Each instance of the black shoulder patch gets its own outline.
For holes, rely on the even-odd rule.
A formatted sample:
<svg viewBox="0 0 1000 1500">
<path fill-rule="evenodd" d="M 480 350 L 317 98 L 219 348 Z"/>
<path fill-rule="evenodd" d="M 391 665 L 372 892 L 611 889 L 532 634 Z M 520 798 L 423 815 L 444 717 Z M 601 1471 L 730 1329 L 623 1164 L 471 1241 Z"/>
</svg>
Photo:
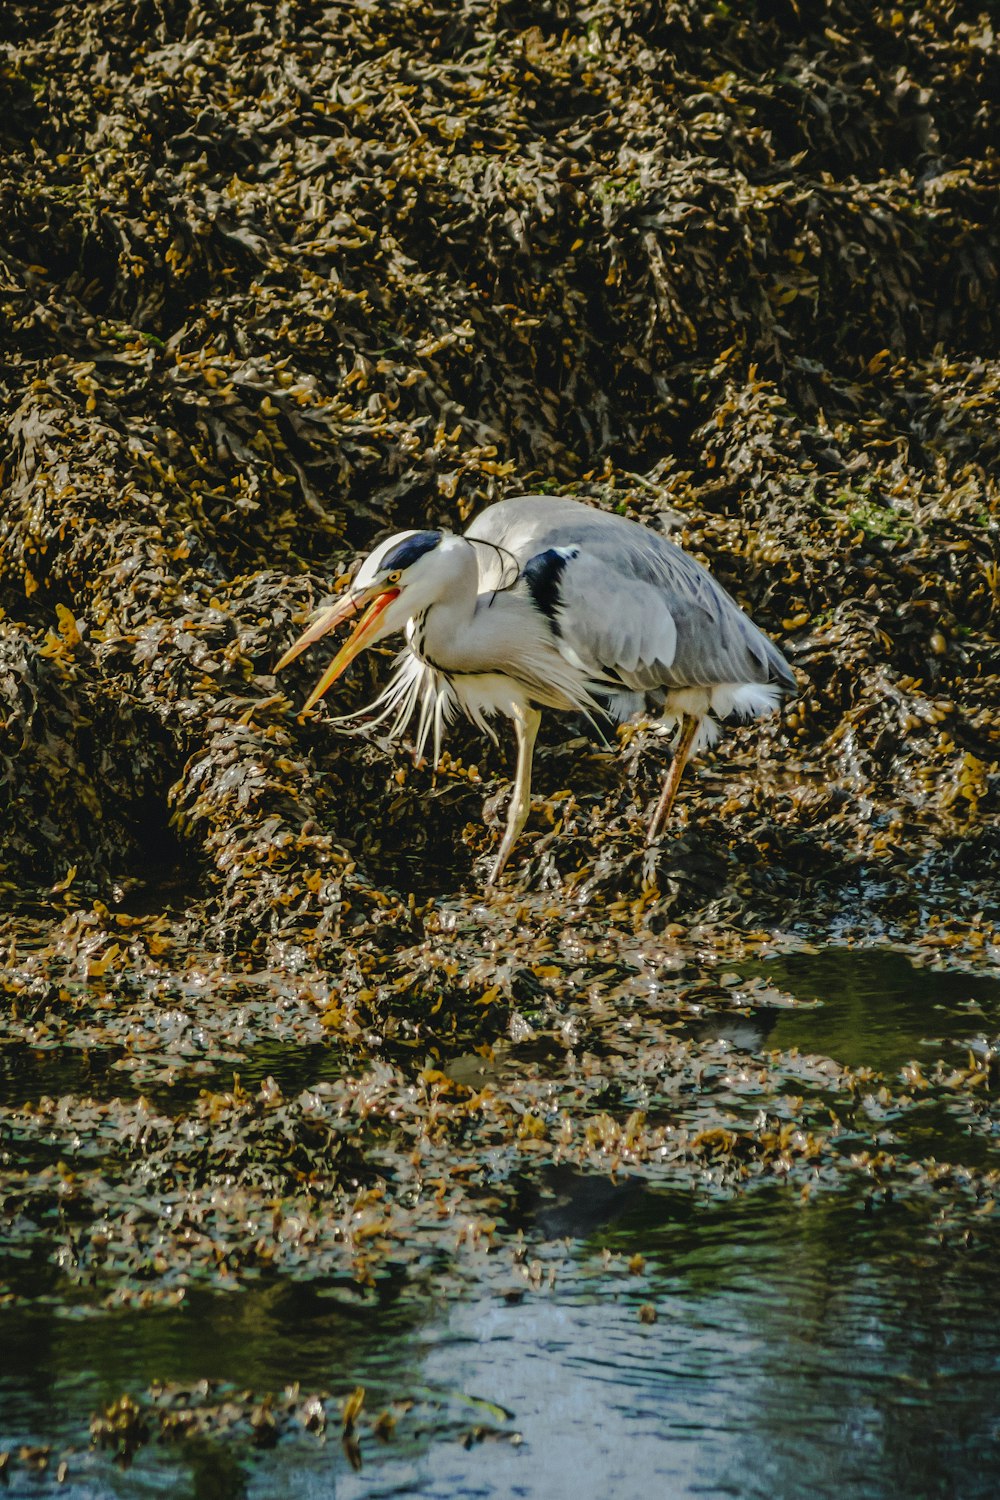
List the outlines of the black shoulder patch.
<svg viewBox="0 0 1000 1500">
<path fill-rule="evenodd" d="M 560 629 L 554 615 L 561 602 L 561 577 L 567 564 L 576 554 L 570 549 L 550 548 L 533 556 L 523 567 L 522 574 L 536 606 L 551 622 L 554 631 L 558 634 Z"/>
<path fill-rule="evenodd" d="M 439 531 L 419 531 L 407 537 L 390 550 L 383 559 L 381 565 L 382 569 L 390 571 L 407 569 L 422 556 L 439 545 L 442 535 Z"/>
</svg>

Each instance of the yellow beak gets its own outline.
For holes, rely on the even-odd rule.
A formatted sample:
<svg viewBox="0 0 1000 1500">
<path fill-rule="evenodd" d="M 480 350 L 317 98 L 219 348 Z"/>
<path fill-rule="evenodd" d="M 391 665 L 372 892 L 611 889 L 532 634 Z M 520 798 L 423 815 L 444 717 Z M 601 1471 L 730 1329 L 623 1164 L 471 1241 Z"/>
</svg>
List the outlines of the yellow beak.
<svg viewBox="0 0 1000 1500">
<path fill-rule="evenodd" d="M 391 588 L 382 592 L 371 601 L 351 635 L 331 663 L 301 710 L 303 714 L 307 713 L 370 641 L 378 618 L 384 610 L 399 594 L 399 589 Z M 352 617 L 360 606 L 355 599 L 348 597 L 322 611 L 276 665 L 275 672 L 280 671 L 308 647 L 343 621 Z"/>
</svg>

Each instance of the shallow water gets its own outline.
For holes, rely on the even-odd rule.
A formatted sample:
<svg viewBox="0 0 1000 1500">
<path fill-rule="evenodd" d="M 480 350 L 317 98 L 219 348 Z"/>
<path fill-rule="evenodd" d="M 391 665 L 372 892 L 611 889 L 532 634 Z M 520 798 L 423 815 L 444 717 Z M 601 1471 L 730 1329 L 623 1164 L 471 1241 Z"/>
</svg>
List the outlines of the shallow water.
<svg viewBox="0 0 1000 1500">
<path fill-rule="evenodd" d="M 756 1011 L 746 1020 L 760 1029 L 764 1046 L 823 1054 L 850 1068 L 872 1068 L 892 1080 L 912 1061 L 929 1070 L 938 1059 L 955 1067 L 982 1053 L 1000 1037 L 1000 980 L 992 975 L 918 967 L 900 950 L 833 947 L 814 952 L 783 955 L 748 969 L 794 995 L 802 1008 Z M 981 1117 L 970 1130 L 968 1116 L 932 1097 L 889 1130 L 883 1138 L 901 1160 L 936 1159 L 982 1168 L 1000 1160 L 1000 1133 Z"/>
<path fill-rule="evenodd" d="M 236 1077 L 244 1088 L 257 1088 L 267 1077 L 277 1077 L 288 1093 L 340 1075 L 344 1064 L 338 1050 L 329 1044 L 297 1045 L 279 1041 L 259 1041 L 232 1053 L 227 1062 L 208 1058 L 187 1063 L 182 1076 L 152 1081 L 145 1077 L 134 1079 L 121 1066 L 121 1060 L 103 1050 L 53 1046 L 46 1049 L 9 1045 L 0 1050 L 0 1099 L 9 1107 L 47 1095 L 79 1093 L 101 1100 L 141 1093 L 162 1105 L 186 1103 L 202 1090 L 230 1088 Z"/>
<path fill-rule="evenodd" d="M 955 1049 L 975 1045 L 1000 1030 L 1000 980 L 989 975 L 916 967 L 902 951 L 833 947 L 814 952 L 793 953 L 774 958 L 755 968 L 773 983 L 791 992 L 800 1002 L 819 1001 L 818 1008 L 777 1011 L 766 1041 L 771 1046 L 823 1053 L 850 1067 L 866 1066 L 891 1074 L 913 1059 L 952 1055 Z"/>
<path fill-rule="evenodd" d="M 72 1449 L 65 1484 L 12 1467 L 9 1494 L 214 1500 L 362 1500 L 362 1496 L 628 1498 L 640 1494 L 782 1500 L 806 1496 L 879 1500 L 993 1497 L 1000 1468 L 1000 1319 L 996 1317 L 997 1237 L 952 1234 L 938 1222 L 934 1196 L 898 1198 L 761 1182 L 736 1195 L 673 1190 L 550 1166 L 526 1172 L 502 1225 L 508 1236 L 524 1232 L 525 1267 L 491 1254 L 478 1274 L 460 1281 L 446 1271 L 380 1282 L 375 1289 L 273 1280 L 231 1293 L 189 1292 L 181 1308 L 105 1312 L 84 1288 L 71 1291 L 40 1254 L 6 1258 L 0 1272 L 22 1299 L 1 1310 L 0 1449 L 37 1441 Z M 910 1061 L 961 1058 L 1000 1028 L 1000 980 L 917 968 L 894 950 L 829 949 L 783 956 L 742 970 L 804 1003 L 799 1008 L 748 1004 L 717 1022 L 753 1050 L 798 1048 L 891 1075 Z M 292 1382 L 339 1395 L 364 1385 L 368 1412 L 405 1399 L 415 1403 L 388 1444 L 364 1437 L 361 1472 L 350 1469 L 333 1426 L 325 1442 L 303 1433 L 263 1453 L 232 1437 L 142 1448 L 128 1471 L 85 1447 L 90 1415 L 126 1390 L 141 1394 L 153 1380 L 193 1382 L 204 1379 L 276 1393 Z M 998 1165 L 1000 1144 L 986 1117 L 971 1128 L 934 1101 L 891 1128 L 896 1154 Z M 336 1062 L 333 1053 L 275 1044 L 258 1060 L 289 1089 Z M 27 1091 L 31 1075 L 14 1069 L 14 1081 Z"/>
<path fill-rule="evenodd" d="M 508 1303 L 500 1286 L 444 1306 L 428 1295 L 356 1307 L 301 1287 L 193 1299 L 185 1312 L 72 1319 L 51 1306 L 9 1315 L 3 1381 L 5 1430 L 50 1441 L 79 1439 L 79 1420 L 122 1389 L 156 1380 L 210 1378 L 274 1389 L 287 1382 L 365 1385 L 373 1407 L 404 1389 L 438 1403 L 425 1432 L 411 1431 L 398 1444 L 366 1446 L 364 1471 L 350 1472 L 336 1442 L 303 1438 L 257 1456 L 221 1441 L 141 1452 L 128 1474 L 87 1456 L 61 1493 L 217 1497 L 312 1497 L 513 1495 L 838 1496 L 993 1496 L 1000 1455 L 1000 1325 L 988 1310 L 995 1305 L 995 1265 L 989 1257 L 926 1244 L 912 1210 L 889 1206 L 867 1213 L 845 1200 L 807 1203 L 780 1187 L 711 1206 L 687 1195 L 644 1193 L 627 1202 L 622 1218 L 559 1253 L 556 1286 Z M 465 1448 L 457 1436 L 483 1417 L 493 1425 L 521 1433 L 521 1446 L 491 1440 Z M 601 1250 L 646 1259 L 639 1275 L 605 1270 Z M 588 1181 L 572 1187 L 586 1219 Z M 656 1307 L 656 1323 L 639 1321 L 641 1304 Z M 498 1422 L 493 1404 L 512 1413 Z"/>
</svg>

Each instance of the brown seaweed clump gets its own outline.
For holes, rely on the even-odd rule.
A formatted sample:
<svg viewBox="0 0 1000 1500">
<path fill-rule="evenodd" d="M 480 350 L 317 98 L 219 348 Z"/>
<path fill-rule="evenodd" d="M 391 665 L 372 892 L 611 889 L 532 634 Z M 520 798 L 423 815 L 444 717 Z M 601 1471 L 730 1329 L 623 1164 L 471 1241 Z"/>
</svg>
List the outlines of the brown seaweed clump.
<svg viewBox="0 0 1000 1500">
<path fill-rule="evenodd" d="M 821 997 L 783 991 L 768 956 L 872 932 L 905 941 L 912 970 L 1000 964 L 1000 648 L 998 48 L 990 20 L 967 0 L 896 6 L 857 0 L 282 0 L 95 0 L 46 8 L 11 0 L 0 17 L 0 1233 L 0 1306 L 109 1320 L 163 1314 L 239 1287 L 269 1339 L 287 1287 L 336 1292 L 353 1342 L 362 1306 L 389 1308 L 392 1338 L 418 1304 L 473 1293 L 512 1303 L 601 1276 L 648 1336 L 667 1327 L 640 1249 L 600 1254 L 595 1232 L 611 1199 L 727 1206 L 761 1186 L 808 1216 L 814 1199 L 897 1220 L 895 1252 L 850 1228 L 813 1270 L 856 1242 L 858 1284 L 889 1253 L 941 1302 L 940 1267 L 997 1264 L 1000 1043 L 988 980 L 949 1008 L 925 987 L 924 1039 L 880 1061 L 850 978 L 844 1027 L 782 1035 L 780 1017 Z M 381 532 L 462 524 L 486 502 L 527 490 L 574 494 L 677 532 L 790 655 L 801 692 L 782 717 L 730 735 L 684 781 L 671 838 L 647 852 L 642 833 L 662 754 L 648 726 L 626 726 L 618 755 L 552 715 L 542 731 L 533 815 L 500 888 L 482 891 L 510 756 L 457 725 L 441 768 L 297 710 L 319 669 L 315 652 L 277 680 L 272 668 L 309 614 Z M 516 1412 L 453 1410 L 448 1393 L 387 1389 L 382 1414 L 328 1345 L 332 1371 L 295 1370 L 282 1394 L 268 1369 L 174 1383 L 110 1373 L 77 1449 L 6 1436 L 0 1478 L 61 1484 L 108 1453 L 124 1466 L 148 1444 L 266 1448 L 299 1432 L 339 1442 L 355 1468 L 395 1432 L 517 1442 Z M 889 1403 L 939 1405 L 942 1373 L 919 1360 L 920 1384 L 882 1383 Z M 359 706 L 385 664 L 374 658 L 339 683 L 337 709 Z M 76 1347 L 100 1365 L 92 1322 Z"/>
<path fill-rule="evenodd" d="M 592 4 L 233 4 L 217 14 L 195 4 L 104 4 L 7 10 L 0 190 L 5 428 L 0 526 L 0 746 L 6 814 L 0 860 L 14 887 L 68 881 L 85 901 L 180 865 L 203 876 L 217 935 L 232 943 L 371 941 L 379 952 L 419 934 L 424 902 L 480 885 L 481 804 L 506 762 L 462 730 L 439 777 L 293 712 L 313 662 L 278 686 L 270 668 L 304 614 L 380 531 L 415 524 L 459 525 L 481 504 L 527 487 L 575 492 L 645 519 L 664 512 L 801 667 L 801 697 L 779 725 L 734 736 L 686 790 L 677 843 L 651 863 L 636 832 L 657 775 L 656 754 L 627 756 L 627 775 L 553 723 L 539 783 L 550 795 L 522 848 L 521 888 L 563 887 L 585 902 L 632 901 L 644 923 L 705 911 L 766 920 L 848 904 L 909 921 L 927 896 L 980 908 L 998 845 L 997 170 L 989 116 L 999 80 L 995 39 L 975 6 Z"/>
</svg>

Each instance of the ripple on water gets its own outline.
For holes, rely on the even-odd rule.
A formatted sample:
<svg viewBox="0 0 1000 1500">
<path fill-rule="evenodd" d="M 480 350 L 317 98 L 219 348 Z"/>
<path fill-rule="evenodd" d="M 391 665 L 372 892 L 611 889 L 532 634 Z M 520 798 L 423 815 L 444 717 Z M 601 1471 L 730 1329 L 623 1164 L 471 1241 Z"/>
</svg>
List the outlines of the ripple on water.
<svg viewBox="0 0 1000 1500">
<path fill-rule="evenodd" d="M 489 1256 L 482 1280 L 457 1287 L 429 1275 L 419 1287 L 401 1282 L 376 1294 L 274 1280 L 241 1293 L 191 1295 L 183 1308 L 140 1315 L 102 1312 L 82 1289 L 61 1304 L 58 1277 L 47 1267 L 31 1300 L 31 1267 L 5 1268 L 29 1299 L 6 1310 L 0 1393 L 5 1429 L 26 1440 L 78 1443 L 91 1412 L 126 1389 L 141 1393 L 152 1381 L 212 1378 L 274 1391 L 293 1381 L 339 1393 L 364 1384 L 371 1408 L 409 1392 L 431 1392 L 441 1410 L 385 1448 L 367 1442 L 363 1472 L 350 1472 L 336 1441 L 288 1440 L 272 1455 L 222 1441 L 143 1450 L 128 1474 L 82 1456 L 67 1485 L 50 1489 L 69 1500 L 145 1500 L 365 1500 L 386 1496 L 631 1500 L 637 1495 L 765 1500 L 994 1500 L 1000 1463 L 1000 1322 L 995 1315 L 998 1254 L 987 1223 L 962 1245 L 939 1237 L 933 1194 L 865 1207 L 859 1192 L 826 1191 L 805 1200 L 797 1188 L 768 1185 L 722 1201 L 690 1191 L 650 1189 L 638 1180 L 551 1170 L 527 1179 L 508 1222 L 557 1276 L 510 1302 L 510 1259 Z M 957 1056 L 977 1033 L 995 1034 L 1000 1021 L 1000 982 L 989 977 L 919 969 L 901 953 L 842 948 L 782 957 L 748 969 L 816 1007 L 751 1010 L 747 1048 L 800 1049 L 893 1075 L 909 1060 Z M 287 1093 L 342 1065 L 334 1049 L 265 1041 L 246 1050 L 239 1069 L 245 1080 L 275 1074 Z M 907 1140 L 944 1141 L 956 1130 L 948 1100 L 934 1099 L 908 1117 Z M 63 1053 L 30 1054 L 58 1093 L 96 1058 Z M 487 1441 L 467 1449 L 454 1440 L 457 1430 L 481 1422 L 524 1435 L 522 1447 Z M 48 1483 L 17 1473 L 9 1493 L 39 1496 Z M 81 1074 L 77 1087 L 122 1089 L 118 1076 Z M 996 1138 L 981 1131 L 976 1149 L 996 1161 Z M 484 1414 L 479 1401 L 513 1412 L 512 1422 Z M 27 1081 L 11 1053 L 10 1082 Z M 639 1320 L 642 1304 L 655 1308 L 656 1322 Z M 542 1050 L 538 1066 L 559 1063 Z"/>
</svg>

